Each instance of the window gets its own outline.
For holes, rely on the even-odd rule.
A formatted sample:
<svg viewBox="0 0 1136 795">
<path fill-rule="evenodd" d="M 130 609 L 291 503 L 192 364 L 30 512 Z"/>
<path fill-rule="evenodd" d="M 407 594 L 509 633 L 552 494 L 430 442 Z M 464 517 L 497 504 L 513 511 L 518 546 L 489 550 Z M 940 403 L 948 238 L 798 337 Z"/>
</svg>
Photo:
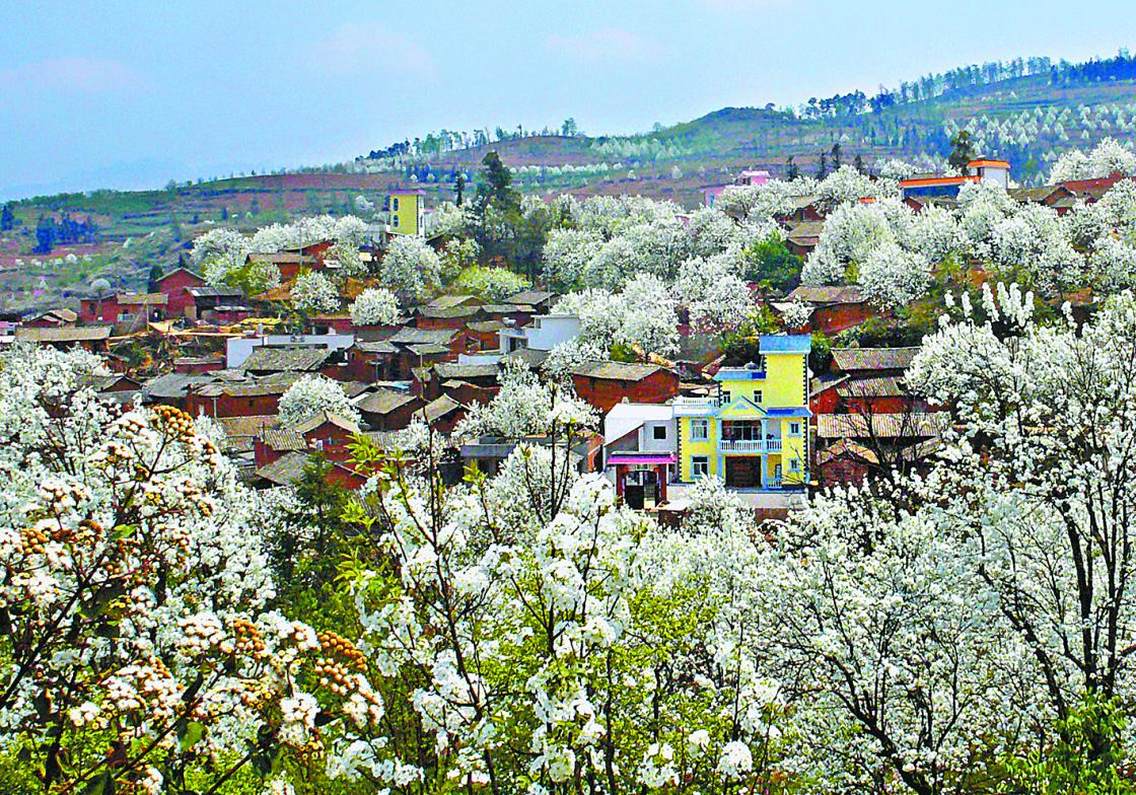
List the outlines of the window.
<svg viewBox="0 0 1136 795">
<path fill-rule="evenodd" d="M 789 431 L 790 435 L 795 436 L 799 436 L 801 433 L 801 422 L 789 422 Z"/>
<path fill-rule="evenodd" d="M 704 419 L 696 419 L 691 421 L 690 437 L 692 441 L 708 441 L 708 421 Z"/>
<path fill-rule="evenodd" d="M 763 390 L 755 390 L 753 394 L 753 402 L 759 405 L 763 403 Z"/>
<path fill-rule="evenodd" d="M 392 202 L 392 211 L 398 212 L 400 208 L 399 205 L 399 197 L 393 197 Z"/>
<path fill-rule="evenodd" d="M 800 473 L 800 460 L 797 458 L 792 458 L 790 461 L 790 471 L 794 473 Z"/>
<path fill-rule="evenodd" d="M 653 428 L 653 440 L 667 440 L 667 427 L 664 425 L 655 425 Z"/>
<path fill-rule="evenodd" d="M 706 456 L 693 456 L 691 459 L 691 474 L 693 479 L 698 479 L 708 476 L 709 472 L 709 458 Z"/>
<path fill-rule="evenodd" d="M 396 213 L 396 215 L 394 215 L 392 221 L 392 225 L 397 228 L 400 224 L 399 217 Z"/>
<path fill-rule="evenodd" d="M 723 405 L 729 404 L 731 400 L 731 395 L 730 391 L 726 390 L 720 390 L 720 403 Z"/>
</svg>

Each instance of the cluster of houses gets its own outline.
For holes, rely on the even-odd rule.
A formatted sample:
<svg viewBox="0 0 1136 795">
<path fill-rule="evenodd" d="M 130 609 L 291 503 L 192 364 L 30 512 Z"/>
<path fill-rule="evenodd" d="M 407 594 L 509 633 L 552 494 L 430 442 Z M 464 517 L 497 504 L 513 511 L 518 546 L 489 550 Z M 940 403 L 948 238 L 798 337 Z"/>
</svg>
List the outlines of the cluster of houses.
<svg viewBox="0 0 1136 795">
<path fill-rule="evenodd" d="M 82 347 L 103 355 L 113 373 L 94 384 L 103 399 L 118 404 L 165 404 L 214 420 L 225 433 L 227 451 L 252 485 L 267 487 L 297 483 L 313 454 L 327 460 L 327 479 L 352 489 L 366 481 L 353 464 L 348 446 L 364 435 L 382 447 L 396 444 L 395 434 L 422 419 L 438 434 L 450 434 L 472 406 L 493 400 L 508 361 L 518 358 L 539 373 L 552 350 L 582 333 L 579 318 L 557 310 L 558 295 L 542 290 L 524 290 L 492 304 L 471 295 L 446 294 L 415 307 L 389 325 L 358 326 L 346 312 L 309 318 L 301 333 L 286 332 L 278 317 L 296 277 L 304 271 L 335 268 L 326 256 L 333 243 L 325 240 L 287 249 L 249 254 L 281 269 L 281 287 L 257 296 L 207 284 L 200 275 L 181 267 L 163 275 L 147 294 L 111 293 L 82 299 L 78 312 L 61 308 L 7 321 L 0 342 L 21 340 L 63 348 Z M 715 476 L 759 511 L 774 517 L 805 503 L 810 490 L 840 483 L 858 483 L 894 467 L 921 467 L 936 453 L 950 414 L 910 393 L 903 378 L 918 348 L 835 348 L 823 359 L 812 351 L 812 332 L 835 335 L 879 315 L 856 286 L 801 287 L 783 300 L 808 307 L 808 319 L 791 333 L 760 336 L 754 361 L 728 362 L 715 339 L 684 332 L 680 353 L 671 361 L 595 361 L 579 365 L 569 374 L 577 394 L 603 417 L 597 432 L 563 452 L 579 471 L 602 472 L 626 504 L 664 514 L 684 510 L 695 483 Z M 323 412 L 289 426 L 280 421 L 279 400 L 298 379 L 318 374 L 338 383 L 360 419 Z M 972 162 L 973 174 L 924 184 L 922 178 L 904 181 L 904 200 L 916 204 L 954 201 L 950 190 L 975 179 L 1005 180 L 1009 164 L 985 160 Z M 453 473 L 470 464 L 492 474 L 522 440 L 485 436 L 451 449 Z M 1063 207 L 1073 201 L 1099 198 L 1115 178 L 1017 192 L 1019 199 Z M 425 224 L 418 195 L 388 197 L 387 205 L 405 227 L 419 233 Z M 803 196 L 797 211 L 797 241 L 806 249 L 824 221 L 814 202 Z M 758 185 L 769 174 L 747 171 L 739 180 Z M 346 279 L 345 297 L 364 286 Z M 527 438 L 526 443 L 553 444 L 551 439 Z M 377 256 L 379 251 L 365 246 L 362 256 Z"/>
<path fill-rule="evenodd" d="M 1101 178 L 1068 181 L 1050 185 L 1029 188 L 1011 187 L 1010 173 L 1011 165 L 1008 161 L 990 158 L 977 158 L 970 161 L 961 174 L 942 175 L 933 173 L 916 174 L 899 182 L 901 201 L 917 212 L 929 205 L 956 207 L 959 189 L 966 183 L 987 182 L 1006 188 L 1009 196 L 1022 203 L 1033 203 L 1051 207 L 1060 215 L 1067 213 L 1080 201 L 1089 204 L 1095 203 L 1118 182 L 1126 178 L 1119 174 Z M 776 219 L 786 228 L 785 236 L 787 249 L 800 256 L 805 256 L 818 245 L 826 216 L 826 209 L 819 195 L 803 194 L 794 198 L 790 208 Z M 705 207 L 714 206 L 724 190 L 732 186 L 757 186 L 765 184 L 771 179 L 769 172 L 762 170 L 745 170 L 730 184 L 710 185 L 701 188 Z"/>
</svg>

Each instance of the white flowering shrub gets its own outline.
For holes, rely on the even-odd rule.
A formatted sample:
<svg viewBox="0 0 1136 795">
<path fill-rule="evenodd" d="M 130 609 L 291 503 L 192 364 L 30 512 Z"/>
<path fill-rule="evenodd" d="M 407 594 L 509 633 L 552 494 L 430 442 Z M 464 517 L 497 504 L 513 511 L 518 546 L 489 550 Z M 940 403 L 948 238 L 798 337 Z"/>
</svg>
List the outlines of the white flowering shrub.
<svg viewBox="0 0 1136 795">
<path fill-rule="evenodd" d="M 440 285 L 441 273 L 441 262 L 436 252 L 422 239 L 414 236 L 396 236 L 392 240 L 388 249 L 381 262 L 381 278 L 384 285 L 397 293 L 404 293 L 415 298 L 420 298 Z"/>
<path fill-rule="evenodd" d="M 87 383 L 100 366 L 89 354 L 17 348 L 0 361 L 0 468 L 6 484 L 0 499 L 0 560 L 5 576 L 0 595 L 0 723 L 4 728 L 4 753 L 21 756 L 22 764 L 5 768 L 12 791 L 162 791 L 190 778 L 199 786 L 220 788 L 230 777 L 314 754 L 317 736 L 332 742 L 347 724 L 353 735 L 367 737 L 383 716 L 383 704 L 362 672 L 358 650 L 348 642 L 266 609 L 275 589 L 266 565 L 253 498 L 240 483 L 235 469 L 182 411 L 169 407 L 124 412 L 101 403 Z"/>
<path fill-rule="evenodd" d="M 931 281 L 931 263 L 919 253 L 907 251 L 894 242 L 886 242 L 873 250 L 860 264 L 858 281 L 866 298 L 880 306 L 887 308 L 897 308 L 905 305 L 923 295 Z"/>
<path fill-rule="evenodd" d="M 295 426 L 310 418 L 321 411 L 327 411 L 356 422 L 360 419 L 358 411 L 346 395 L 338 382 L 321 375 L 305 375 L 290 386 L 281 397 L 278 408 L 281 425 L 287 428 Z"/>
<path fill-rule="evenodd" d="M 313 315 L 334 312 L 340 308 L 340 299 L 339 292 L 335 284 L 321 272 L 313 271 L 299 275 L 291 289 L 292 302 L 295 308 L 306 315 Z"/>
<path fill-rule="evenodd" d="M 1077 150 L 1071 150 L 1061 155 L 1054 164 L 1050 173 L 1050 182 L 1055 183 L 1076 180 L 1101 178 L 1119 174 L 1125 176 L 1136 175 L 1136 154 L 1129 145 L 1123 144 L 1112 138 L 1105 138 L 1094 149 L 1087 153 Z"/>
<path fill-rule="evenodd" d="M 718 255 L 708 259 L 696 258 L 689 259 L 680 266 L 674 291 L 677 302 L 687 307 L 692 327 L 699 332 L 715 334 L 736 330 L 751 315 L 754 305 L 748 286 L 736 271 L 736 261 L 728 255 Z"/>
<path fill-rule="evenodd" d="M 391 291 L 384 288 L 368 288 L 363 290 L 350 306 L 350 311 L 353 325 L 359 326 L 374 325 L 387 325 L 395 323 L 400 318 L 400 311 L 397 298 Z"/>
</svg>

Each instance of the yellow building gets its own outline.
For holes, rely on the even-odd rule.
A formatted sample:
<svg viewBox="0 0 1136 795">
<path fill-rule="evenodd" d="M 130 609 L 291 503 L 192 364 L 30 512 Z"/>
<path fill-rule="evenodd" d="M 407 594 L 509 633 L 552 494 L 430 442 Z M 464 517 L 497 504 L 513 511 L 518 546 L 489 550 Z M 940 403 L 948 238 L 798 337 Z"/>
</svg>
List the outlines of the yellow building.
<svg viewBox="0 0 1136 795">
<path fill-rule="evenodd" d="M 391 234 L 418 235 L 422 233 L 423 227 L 422 223 L 424 194 L 419 190 L 395 191 L 388 195 L 386 203 L 388 223 Z"/>
<path fill-rule="evenodd" d="M 706 398 L 678 398 L 673 405 L 678 428 L 677 455 L 679 465 L 678 480 L 691 482 L 707 476 L 718 476 L 731 488 L 801 488 L 808 480 L 808 358 L 812 339 L 807 335 L 765 335 L 760 338 L 760 360 L 745 367 L 723 368 L 714 376 L 719 394 Z"/>
</svg>

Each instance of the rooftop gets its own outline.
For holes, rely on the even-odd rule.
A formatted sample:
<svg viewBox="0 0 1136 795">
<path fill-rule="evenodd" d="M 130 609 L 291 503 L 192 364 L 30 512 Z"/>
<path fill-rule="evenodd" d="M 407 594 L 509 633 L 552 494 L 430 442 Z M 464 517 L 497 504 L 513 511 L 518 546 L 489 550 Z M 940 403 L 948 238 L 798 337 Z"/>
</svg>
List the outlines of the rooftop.
<svg viewBox="0 0 1136 795">
<path fill-rule="evenodd" d="M 915 357 L 920 352 L 920 347 L 894 347 L 890 348 L 833 348 L 831 352 L 835 366 L 841 370 L 847 371 L 870 370 L 904 370 L 908 368 Z"/>
<path fill-rule="evenodd" d="M 573 375 L 598 379 L 628 381 L 639 381 L 665 369 L 658 365 L 620 362 L 612 361 L 597 361 L 578 366 L 571 371 Z"/>
<path fill-rule="evenodd" d="M 242 370 L 258 372 L 279 372 L 283 371 L 308 372 L 319 370 L 331 355 L 331 350 L 324 348 L 307 347 L 299 348 L 280 348 L 260 346 L 255 348 L 242 365 Z"/>
<path fill-rule="evenodd" d="M 819 304 L 855 304 L 864 303 L 866 299 L 862 295 L 860 288 L 856 286 L 810 286 L 802 285 L 793 290 L 786 298 L 787 302 L 798 300 L 808 303 Z"/>
</svg>

